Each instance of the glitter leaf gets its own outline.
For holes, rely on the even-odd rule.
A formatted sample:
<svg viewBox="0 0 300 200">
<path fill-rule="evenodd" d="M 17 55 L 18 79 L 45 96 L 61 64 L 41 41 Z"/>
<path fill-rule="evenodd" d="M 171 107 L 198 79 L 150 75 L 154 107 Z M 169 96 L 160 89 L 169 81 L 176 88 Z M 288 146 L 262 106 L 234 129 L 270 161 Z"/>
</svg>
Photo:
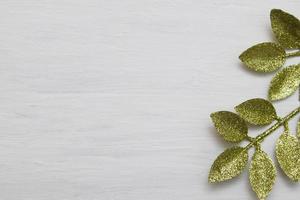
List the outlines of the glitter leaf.
<svg viewBox="0 0 300 200">
<path fill-rule="evenodd" d="M 225 140 L 229 142 L 239 142 L 246 138 L 248 132 L 248 128 L 245 121 L 239 116 L 236 114 L 232 112 L 226 111 L 220 111 L 218 112 L 212 113 L 211 116 L 213 122 L 218 132 L 224 139 Z"/>
<path fill-rule="evenodd" d="M 249 170 L 249 177 L 251 186 L 253 190 L 257 195 L 259 199 L 265 199 L 269 194 L 275 182 L 276 174 L 276 170 L 273 162 L 265 152 L 261 150 L 258 150 L 254 153 Z"/>
<path fill-rule="evenodd" d="M 246 166 L 248 159 L 248 153 L 246 149 L 241 147 L 236 146 L 228 149 L 221 153 L 214 162 L 211 168 L 209 175 L 209 181 L 212 182 L 220 182 L 231 179 L 239 175 L 243 170 Z"/>
<path fill-rule="evenodd" d="M 294 181 L 298 181 L 300 178 L 300 144 L 297 138 L 293 136 L 288 133 L 283 133 L 279 138 L 276 143 L 276 156 L 281 168 L 284 172 L 290 179 Z"/>
<path fill-rule="evenodd" d="M 268 101 L 264 99 L 258 98 L 254 98 L 256 99 L 251 99 L 246 101 L 235 107 L 236 112 L 245 120 L 250 123 L 256 125 L 263 125 L 270 124 L 277 116 L 276 111 L 272 104 Z"/>
<path fill-rule="evenodd" d="M 264 43 L 261 43 L 251 47 L 242 53 L 239 57 L 242 62 L 249 68 L 255 71 L 260 72 L 269 72 L 274 71 L 281 67 L 285 63 L 286 57 L 285 51 L 279 44 L 268 42 Z"/>
<path fill-rule="evenodd" d="M 269 92 L 269 99 L 273 101 L 283 99 L 291 95 L 296 91 L 299 86 L 300 82 L 300 65 L 295 65 L 288 67 L 277 73 L 273 78 L 270 85 Z"/>
<path fill-rule="evenodd" d="M 298 19 L 292 15 L 283 11 L 279 9 L 272 9 L 271 12 L 270 16 L 271 20 L 271 24 L 273 32 L 278 41 L 284 48 L 291 49 L 300 48 L 300 23 Z"/>
</svg>

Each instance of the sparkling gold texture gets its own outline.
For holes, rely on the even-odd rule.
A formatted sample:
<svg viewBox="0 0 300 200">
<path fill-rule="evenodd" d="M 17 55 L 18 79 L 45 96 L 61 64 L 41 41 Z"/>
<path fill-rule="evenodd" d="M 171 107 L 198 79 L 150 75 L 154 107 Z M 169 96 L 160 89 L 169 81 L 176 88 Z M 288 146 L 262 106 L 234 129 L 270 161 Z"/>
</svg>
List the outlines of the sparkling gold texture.
<svg viewBox="0 0 300 200">
<path fill-rule="evenodd" d="M 297 124 L 297 137 L 300 138 L 300 119 Z"/>
<path fill-rule="evenodd" d="M 264 42 L 266 43 L 261 43 L 251 47 L 242 53 L 239 57 L 242 62 L 249 68 L 255 71 L 260 72 L 270 72 L 276 70 L 282 66 L 285 62 L 286 58 L 285 54 L 285 50 L 278 44 L 269 42 Z"/>
<path fill-rule="evenodd" d="M 283 171 L 292 181 L 300 181 L 300 141 L 300 119 L 297 126 L 297 137 L 293 136 L 289 134 L 289 121 L 300 113 L 300 107 L 296 108 L 284 117 L 277 116 L 276 110 L 270 101 L 264 99 L 256 98 L 244 102 L 235 107 L 237 114 L 227 111 L 220 111 L 211 114 L 212 120 L 218 132 L 226 141 L 233 142 L 248 141 L 248 144 L 243 147 L 236 146 L 228 149 L 221 153 L 214 162 L 210 170 L 209 177 L 209 182 L 219 182 L 231 179 L 241 174 L 248 161 L 248 150 L 254 146 L 255 150 L 249 170 L 249 178 L 252 189 L 260 200 L 266 199 L 271 191 L 276 179 L 276 169 L 273 162 L 270 158 L 261 148 L 261 143 L 271 134 L 281 127 L 286 131 L 276 140 L 276 157 L 280 166 Z M 249 48 L 240 55 L 240 60 L 250 69 L 259 72 L 270 72 L 275 71 L 282 67 L 288 58 L 293 57 L 300 56 L 300 22 L 296 17 L 278 9 L 273 9 L 270 14 L 272 29 L 277 39 L 278 43 L 267 42 L 258 44 Z M 268 95 L 269 100 L 274 101 L 286 98 L 294 93 L 300 85 L 300 64 L 286 67 L 282 70 L 276 73 L 270 84 Z M 248 136 L 248 128 L 246 122 L 255 125 L 265 125 L 270 124 L 276 119 L 274 124 L 255 137 Z M 292 51 L 286 52 L 285 49 L 299 49 L 296 51 Z"/>
<path fill-rule="evenodd" d="M 253 190 L 257 195 L 260 200 L 265 199 L 269 194 L 275 182 L 276 174 L 276 170 L 273 162 L 265 152 L 259 149 L 254 153 L 249 170 L 249 178 L 251 186 Z"/>
<path fill-rule="evenodd" d="M 271 20 L 271 24 L 273 32 L 278 41 L 284 48 L 291 49 L 300 48 L 300 23 L 298 19 L 292 15 L 281 10 L 277 9 L 272 9 L 271 12 L 270 16 Z"/>
<path fill-rule="evenodd" d="M 238 176 L 242 172 L 246 165 L 248 160 L 248 154 L 247 150 L 241 147 L 236 146 L 226 150 L 217 157 L 212 166 L 209 175 L 209 181 L 212 182 L 219 182 L 231 179 L 234 177 Z"/>
<path fill-rule="evenodd" d="M 254 98 L 256 99 L 251 99 L 242 103 L 239 105 L 235 107 L 236 112 L 245 120 L 250 123 L 256 125 L 263 125 L 270 124 L 277 116 L 276 111 L 273 105 L 268 101 L 264 99 L 258 98 Z"/>
<path fill-rule="evenodd" d="M 300 82 L 300 65 L 295 65 L 288 67 L 277 73 L 272 80 L 270 85 L 269 92 L 269 99 L 273 101 L 275 100 L 279 100 L 287 97 L 291 95 L 296 91 L 299 86 Z"/>
<path fill-rule="evenodd" d="M 213 113 L 212 112 L 211 117 L 213 122 L 218 132 L 224 139 L 225 140 L 231 142 L 239 142 L 246 138 L 248 132 L 248 128 L 245 121 L 240 117 L 236 114 L 228 111 L 221 111 Z"/>
<path fill-rule="evenodd" d="M 272 29 L 279 43 L 270 42 L 266 42 L 255 45 L 249 48 L 245 51 L 239 56 L 240 60 L 249 68 L 255 71 L 260 72 L 271 72 L 276 70 L 283 66 L 287 58 L 296 56 L 300 56 L 300 22 L 297 18 L 290 14 L 279 9 L 274 9 L 270 11 L 270 16 Z M 292 66 L 287 68 L 276 74 L 271 83 L 269 90 L 269 99 L 272 101 L 278 100 L 286 98 L 291 95 L 295 91 L 298 86 L 300 82 L 300 72 L 296 69 L 297 67 Z M 299 49 L 296 51 L 286 53 L 284 49 Z"/>
<path fill-rule="evenodd" d="M 288 133 L 283 133 L 279 138 L 276 143 L 276 156 L 281 168 L 284 172 L 290 179 L 294 181 L 298 181 L 300 178 L 300 145 L 298 139 Z"/>
</svg>

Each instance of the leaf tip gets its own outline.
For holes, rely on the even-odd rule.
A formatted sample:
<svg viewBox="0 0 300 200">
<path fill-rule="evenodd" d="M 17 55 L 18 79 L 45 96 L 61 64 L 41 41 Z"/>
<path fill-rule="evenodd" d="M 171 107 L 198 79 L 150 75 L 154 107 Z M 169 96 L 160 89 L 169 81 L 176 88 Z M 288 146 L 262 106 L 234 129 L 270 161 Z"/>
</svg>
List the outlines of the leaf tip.
<svg viewBox="0 0 300 200">
<path fill-rule="evenodd" d="M 244 52 L 240 54 L 238 58 L 243 62 L 244 62 Z"/>
<path fill-rule="evenodd" d="M 279 100 L 275 97 L 277 96 L 275 96 L 271 93 L 269 92 L 268 96 L 268 100 L 273 101 Z"/>
<path fill-rule="evenodd" d="M 268 96 L 268 100 L 271 101 L 275 101 L 279 100 L 278 96 L 274 94 L 269 90 Z"/>
<path fill-rule="evenodd" d="M 214 112 L 210 114 L 210 117 L 213 118 L 214 117 L 216 112 Z"/>
<path fill-rule="evenodd" d="M 271 15 L 275 14 L 279 12 L 283 12 L 282 11 L 281 9 L 274 8 L 272 9 L 271 9 L 270 13 Z"/>
<path fill-rule="evenodd" d="M 214 112 L 210 114 L 210 117 L 213 123 L 215 123 L 216 117 L 217 112 Z"/>
<path fill-rule="evenodd" d="M 217 182 L 215 178 L 210 174 L 212 173 L 209 173 L 208 182 L 211 183 L 216 183 Z"/>
</svg>

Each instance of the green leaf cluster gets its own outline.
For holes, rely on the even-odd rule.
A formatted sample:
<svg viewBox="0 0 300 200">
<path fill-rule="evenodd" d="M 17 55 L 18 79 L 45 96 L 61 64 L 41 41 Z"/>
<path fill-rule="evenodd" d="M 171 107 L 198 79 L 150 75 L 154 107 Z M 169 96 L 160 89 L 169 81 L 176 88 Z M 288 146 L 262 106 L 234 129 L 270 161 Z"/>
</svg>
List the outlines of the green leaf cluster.
<svg viewBox="0 0 300 200">
<path fill-rule="evenodd" d="M 273 72 L 279 69 L 284 65 L 287 58 L 294 56 L 300 56 L 300 21 L 294 16 L 279 9 L 273 9 L 270 14 L 271 24 L 272 30 L 278 42 L 266 42 L 254 45 L 243 52 L 239 57 L 242 62 L 251 70 L 258 72 Z M 296 91 L 299 86 L 300 82 L 300 64 L 296 65 L 289 66 L 278 72 L 275 75 L 271 81 L 269 89 L 269 93 L 268 98 L 272 101 L 278 100 L 286 98 L 291 95 Z M 294 51 L 291 53 L 287 53 L 286 50 L 292 50 L 296 49 L 299 51 Z"/>
<path fill-rule="evenodd" d="M 251 159 L 249 170 L 249 181 L 252 188 L 259 200 L 265 200 L 271 192 L 276 179 L 276 168 L 272 160 L 267 153 L 262 150 L 261 143 L 268 136 L 280 127 L 284 126 L 284 131 L 276 141 L 276 158 L 281 169 L 288 178 L 295 182 L 300 180 L 300 118 L 297 127 L 297 132 L 296 136 L 291 135 L 288 123 L 290 119 L 300 113 L 300 107 L 297 108 L 283 118 L 279 117 L 274 107 L 270 101 L 280 100 L 286 98 L 294 93 L 300 85 L 300 64 L 288 66 L 280 70 L 284 65 L 287 59 L 294 56 L 300 56 L 300 22 L 297 18 L 290 14 L 278 9 L 273 9 L 270 14 L 271 24 L 272 29 L 277 41 L 275 42 L 265 42 L 257 44 L 249 48 L 239 56 L 240 60 L 251 70 L 263 73 L 268 73 L 277 71 L 270 83 L 268 95 L 268 100 L 257 98 L 248 100 L 240 104 L 235 107 L 235 113 L 230 111 L 219 111 L 211 114 L 211 118 L 218 133 L 225 141 L 234 143 L 233 147 L 227 149 L 216 158 L 211 167 L 208 178 L 210 182 L 214 183 L 229 180 L 241 174 L 247 166 L 249 157 L 248 151 L 251 147 L 255 147 L 255 151 Z M 248 126 L 253 125 L 260 126 L 268 125 L 276 121 L 270 128 L 253 138 L 248 135 Z M 243 147 L 236 145 L 243 141 L 248 141 L 247 146 Z"/>
<path fill-rule="evenodd" d="M 261 148 L 260 144 L 266 136 L 279 127 L 279 126 L 284 125 L 285 131 L 279 138 L 276 143 L 276 156 L 281 168 L 284 172 L 291 180 L 296 181 L 300 180 L 300 144 L 297 138 L 289 134 L 289 129 L 287 124 L 288 118 L 283 119 L 277 116 L 276 110 L 270 101 L 259 98 L 254 98 L 246 101 L 236 106 L 235 109 L 236 113 L 228 111 L 219 111 L 211 114 L 211 118 L 218 133 L 225 141 L 235 143 L 233 147 L 227 149 L 217 157 L 211 167 L 208 180 L 213 183 L 225 181 L 234 178 L 241 174 L 246 167 L 248 162 L 248 149 L 253 146 L 255 147 L 255 152 L 252 157 L 249 169 L 249 183 L 259 199 L 265 199 L 271 191 L 275 182 L 277 172 L 274 164 L 272 160 Z M 248 125 L 256 125 L 261 126 L 270 124 L 275 121 L 277 121 L 277 123 L 271 127 L 269 133 L 268 131 L 254 138 L 248 137 Z M 249 141 L 249 144 L 245 147 L 238 146 L 235 144 L 244 140 Z M 300 107 L 296 112 L 300 113 Z M 300 124 L 297 128 L 300 129 Z"/>
</svg>

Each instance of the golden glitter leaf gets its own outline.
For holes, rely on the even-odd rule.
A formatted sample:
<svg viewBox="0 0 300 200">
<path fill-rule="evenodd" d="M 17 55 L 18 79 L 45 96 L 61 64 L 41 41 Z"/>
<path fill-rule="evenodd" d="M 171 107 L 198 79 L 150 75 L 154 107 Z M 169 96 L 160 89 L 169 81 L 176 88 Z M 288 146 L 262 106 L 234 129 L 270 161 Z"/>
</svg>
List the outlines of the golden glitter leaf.
<svg viewBox="0 0 300 200">
<path fill-rule="evenodd" d="M 239 57 L 242 62 L 249 68 L 255 71 L 260 72 L 269 72 L 274 71 L 281 67 L 285 62 L 286 58 L 286 54 L 284 49 L 278 44 L 269 42 L 264 42 L 266 43 L 261 43 L 253 46 L 248 49 L 242 53 Z"/>
<path fill-rule="evenodd" d="M 228 180 L 240 175 L 247 165 L 248 159 L 248 149 L 253 148 L 256 150 L 253 156 L 249 170 L 249 178 L 252 189 L 257 195 L 260 200 L 266 199 L 271 191 L 275 182 L 276 176 L 276 169 L 274 163 L 266 153 L 261 150 L 260 144 L 269 136 L 280 127 L 284 127 L 284 133 L 280 136 L 276 142 L 276 157 L 280 166 L 283 171 L 292 181 L 300 181 L 300 119 L 297 125 L 297 137 L 289 134 L 289 121 L 300 113 L 300 108 L 299 106 L 283 117 L 278 117 L 274 107 L 270 101 L 281 100 L 291 95 L 296 91 L 300 84 L 300 64 L 287 67 L 276 73 L 271 82 L 268 93 L 269 101 L 264 99 L 258 98 L 248 100 L 240 104 L 235 107 L 237 114 L 227 111 L 220 111 L 211 114 L 212 121 L 219 134 L 227 141 L 232 142 L 240 142 L 245 139 L 249 143 L 244 147 L 235 146 L 227 149 L 217 157 L 211 167 L 208 178 L 211 183 L 220 182 Z M 297 18 L 290 14 L 278 9 L 273 9 L 270 14 L 272 29 L 279 43 L 267 42 L 254 45 L 243 52 L 239 57 L 242 62 L 250 69 L 257 72 L 272 72 L 277 70 L 284 65 L 287 58 L 300 56 L 300 22 Z M 275 120 L 277 121 L 271 127 L 254 137 L 248 136 L 248 131 L 247 122 L 256 125 L 265 125 L 270 124 Z M 285 49 L 298 49 L 298 51 L 286 52 Z"/>
<path fill-rule="evenodd" d="M 271 20 L 271 24 L 273 32 L 278 41 L 284 48 L 291 49 L 300 48 L 300 23 L 298 19 L 292 15 L 283 11 L 279 9 L 272 9 L 271 12 L 270 16 Z"/>
<path fill-rule="evenodd" d="M 285 132 L 279 138 L 276 143 L 276 156 L 281 168 L 284 172 L 290 179 L 294 181 L 298 181 L 300 178 L 300 144 L 297 138 Z"/>
<path fill-rule="evenodd" d="M 218 132 L 224 139 L 225 140 L 229 142 L 239 142 L 246 138 L 247 137 L 248 129 L 246 122 L 239 116 L 236 114 L 232 112 L 226 111 L 218 111 L 220 112 L 215 112 L 211 114 L 211 117 L 214 124 Z"/>
<path fill-rule="evenodd" d="M 273 101 L 283 99 L 291 95 L 296 91 L 299 86 L 300 82 L 300 65 L 294 65 L 283 69 L 274 76 L 271 82 L 269 90 L 269 99 Z"/>
<path fill-rule="evenodd" d="M 212 182 L 220 182 L 231 179 L 239 175 L 243 170 L 246 166 L 248 159 L 248 154 L 247 149 L 240 147 L 236 146 L 228 149 L 221 153 L 214 162 L 211 168 L 209 175 L 209 181 Z"/>
<path fill-rule="evenodd" d="M 277 116 L 276 111 L 273 105 L 268 101 L 264 99 L 258 98 L 254 98 L 256 99 L 251 99 L 246 101 L 235 107 L 236 112 L 245 120 L 250 123 L 256 125 L 263 125 L 270 124 Z"/>
<path fill-rule="evenodd" d="M 273 162 L 265 152 L 259 149 L 254 153 L 249 170 L 249 177 L 251 186 L 253 190 L 257 195 L 259 199 L 265 199 L 269 194 L 275 182 L 276 175 L 276 171 L 275 166 Z"/>
</svg>

